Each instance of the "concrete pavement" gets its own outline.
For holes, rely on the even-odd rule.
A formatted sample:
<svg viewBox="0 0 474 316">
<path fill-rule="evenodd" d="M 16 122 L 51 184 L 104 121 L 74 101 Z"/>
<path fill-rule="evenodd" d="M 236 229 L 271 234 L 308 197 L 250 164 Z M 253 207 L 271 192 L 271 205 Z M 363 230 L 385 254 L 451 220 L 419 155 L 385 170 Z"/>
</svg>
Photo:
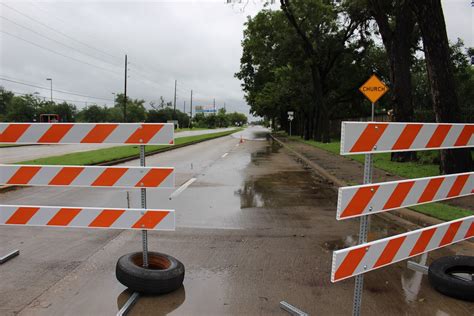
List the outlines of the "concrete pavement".
<svg viewBox="0 0 474 316">
<path fill-rule="evenodd" d="M 248 140 L 241 144 L 238 135 L 221 138 L 148 157 L 147 166 L 175 166 L 178 185 L 194 177 L 198 180 L 174 200 L 167 199 L 173 190 L 148 190 L 148 203 L 150 207 L 175 208 L 177 213 L 177 232 L 149 232 L 150 250 L 166 252 L 180 259 L 186 266 L 184 288 L 166 296 L 140 298 L 130 315 L 288 315 L 278 307 L 279 300 L 284 300 L 313 315 L 349 315 L 352 307 L 353 279 L 331 285 L 329 280 L 332 250 L 355 244 L 358 221 L 352 220 L 339 222 L 335 220 L 336 193 L 325 181 L 304 168 L 282 149 L 263 140 Z M 141 249 L 140 231 L 120 231 L 13 227 L 1 226 L 0 231 L 0 253 L 18 247 L 22 251 L 21 255 L 1 267 L 0 298 L 0 315 L 107 315 L 116 313 L 130 294 L 114 277 L 115 262 L 123 254 Z M 431 289 L 426 277 L 405 268 L 404 262 L 366 274 L 363 309 L 365 315 L 381 314 L 390 315 L 472 315 L 474 311 L 472 304 L 447 298 Z M 104 189 L 28 188 L 1 194 L 3 204 L 20 204 L 122 207 L 126 205 L 126 192 L 122 190 Z M 373 217 L 370 239 L 375 239 L 404 231 L 404 227 Z M 462 243 L 416 258 L 429 263 L 433 258 L 452 253 L 467 254 L 472 249 Z M 259 128 L 245 130 L 248 139 L 264 139 Z M 132 207 L 139 205 L 139 190 L 132 193 Z M 131 161 L 126 165 L 138 165 L 138 161 Z"/>
</svg>

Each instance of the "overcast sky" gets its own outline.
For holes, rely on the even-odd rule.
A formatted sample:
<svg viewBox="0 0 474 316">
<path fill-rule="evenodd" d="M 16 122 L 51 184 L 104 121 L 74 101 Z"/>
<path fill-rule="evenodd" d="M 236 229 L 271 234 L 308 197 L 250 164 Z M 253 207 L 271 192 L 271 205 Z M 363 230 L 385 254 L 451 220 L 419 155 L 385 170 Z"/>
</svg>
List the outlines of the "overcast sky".
<svg viewBox="0 0 474 316">
<path fill-rule="evenodd" d="M 129 66 L 128 95 L 133 98 L 140 98 L 157 102 L 162 95 L 167 102 L 173 100 L 174 80 L 178 80 L 177 107 L 182 109 L 184 100 L 189 111 L 190 89 L 194 90 L 193 105 L 211 105 L 215 97 L 218 108 L 225 104 L 228 110 L 249 113 L 238 80 L 232 75 L 239 70 L 243 25 L 248 15 L 253 15 L 261 9 L 263 1 L 251 0 L 245 8 L 243 4 L 227 5 L 225 0 L 211 1 L 83 1 L 39 1 L 33 2 L 0 0 L 0 43 L 1 47 L 0 66 L 0 77 L 48 88 L 50 83 L 45 78 L 53 78 L 53 89 L 108 99 L 104 100 L 55 92 L 52 97 L 80 101 L 74 103 L 83 108 L 85 102 L 112 105 L 113 92 L 123 93 L 124 53 L 128 54 Z M 470 0 L 443 0 L 449 38 L 453 41 L 458 37 L 462 38 L 467 46 L 473 46 L 474 12 Z M 40 96 L 49 98 L 49 90 L 0 80 L 0 85 L 19 93 L 30 93 L 39 92 Z"/>
</svg>

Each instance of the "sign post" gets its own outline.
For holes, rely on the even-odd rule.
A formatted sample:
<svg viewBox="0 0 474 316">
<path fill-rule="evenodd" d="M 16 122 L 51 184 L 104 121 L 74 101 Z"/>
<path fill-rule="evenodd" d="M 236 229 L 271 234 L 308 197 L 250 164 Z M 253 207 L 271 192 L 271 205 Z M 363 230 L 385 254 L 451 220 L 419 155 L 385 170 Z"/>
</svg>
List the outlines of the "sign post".
<svg viewBox="0 0 474 316">
<path fill-rule="evenodd" d="M 289 128 L 289 135 L 292 136 L 292 121 L 294 118 L 294 112 L 292 111 L 288 111 Z"/>
<path fill-rule="evenodd" d="M 375 103 L 388 91 L 388 87 L 374 74 L 358 89 L 371 101 L 371 121 L 374 121 L 374 117 Z M 363 275 L 357 275 L 355 281 L 355 285 L 353 307 L 353 316 L 360 316 L 361 312 L 361 308 L 364 278 Z M 370 227 L 369 215 L 361 216 L 358 243 L 362 244 L 367 242 L 367 238 Z M 366 184 L 372 183 L 373 165 L 372 154 L 366 154 L 364 164 L 364 176 L 363 183 Z"/>
</svg>

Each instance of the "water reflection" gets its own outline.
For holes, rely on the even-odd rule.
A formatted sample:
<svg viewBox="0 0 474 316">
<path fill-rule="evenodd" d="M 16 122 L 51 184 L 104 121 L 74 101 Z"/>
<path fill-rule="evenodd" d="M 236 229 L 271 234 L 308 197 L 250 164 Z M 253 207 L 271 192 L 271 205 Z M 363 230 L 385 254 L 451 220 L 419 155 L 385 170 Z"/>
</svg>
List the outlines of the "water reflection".
<svg viewBox="0 0 474 316">
<path fill-rule="evenodd" d="M 420 290 L 423 276 L 423 273 L 416 271 L 412 271 L 407 268 L 408 273 L 412 276 L 406 276 L 406 274 L 402 272 L 401 279 L 401 283 L 405 296 L 405 300 L 408 304 L 416 301 Z M 426 265 L 428 254 L 424 252 L 421 256 L 419 264 Z"/>
<path fill-rule="evenodd" d="M 184 286 L 182 286 L 178 289 L 170 293 L 162 295 L 156 296 L 145 296 L 140 295 L 135 304 L 128 315 L 144 315 L 146 314 L 151 315 L 162 316 L 167 315 L 177 309 L 182 305 L 186 298 L 186 294 Z M 130 290 L 126 289 L 117 298 L 117 305 L 119 311 L 130 297 L 132 293 Z"/>
</svg>

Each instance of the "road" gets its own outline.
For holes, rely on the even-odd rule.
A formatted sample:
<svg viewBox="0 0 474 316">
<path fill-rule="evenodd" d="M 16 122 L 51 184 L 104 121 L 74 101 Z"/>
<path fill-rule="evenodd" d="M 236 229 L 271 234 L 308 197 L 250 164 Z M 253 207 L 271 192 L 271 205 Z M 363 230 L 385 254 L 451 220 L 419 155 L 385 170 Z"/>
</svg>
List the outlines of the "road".
<svg viewBox="0 0 474 316">
<path fill-rule="evenodd" d="M 12 163 L 29 160 L 52 156 L 56 156 L 66 154 L 73 152 L 80 152 L 103 148 L 119 146 L 116 144 L 83 144 L 79 145 L 75 144 L 69 144 L 65 145 L 39 145 L 15 147 L 0 148 L 0 163 Z M 198 135 L 209 134 L 230 130 L 233 128 L 222 128 L 220 129 L 211 129 L 205 130 L 185 131 L 179 132 L 175 134 L 175 138 Z"/>
<path fill-rule="evenodd" d="M 172 190 L 148 190 L 148 207 L 174 208 L 177 214 L 177 230 L 173 232 L 149 232 L 150 250 L 168 253 L 182 261 L 186 268 L 184 287 L 173 293 L 158 297 L 141 297 L 129 315 L 288 315 L 278 307 L 283 299 L 312 315 L 350 315 L 352 306 L 353 279 L 333 284 L 329 281 L 332 250 L 351 245 L 357 240 L 358 221 L 354 220 L 337 222 L 335 218 L 336 193 L 325 181 L 298 163 L 296 159 L 279 147 L 264 140 L 262 127 L 250 127 L 241 134 L 244 141 L 240 142 L 240 134 L 225 137 L 159 154 L 147 158 L 148 166 L 175 166 L 178 185 L 193 177 L 198 179 L 174 200 L 168 200 Z M 1 266 L 0 299 L 0 315 L 113 315 L 124 304 L 130 294 L 114 277 L 115 263 L 121 255 L 141 249 L 141 233 L 137 231 L 95 230 L 2 226 L 0 230 L 0 253 L 16 248 L 21 250 L 20 256 Z M 431 289 L 426 276 L 406 269 L 406 261 L 366 274 L 362 310 L 364 315 L 473 315 L 474 305 L 445 297 Z M 26 188 L 1 194 L 2 201 L 6 204 L 122 207 L 126 205 L 126 191 L 115 189 Z M 387 222 L 378 217 L 372 218 L 370 239 L 401 233 L 405 229 L 394 222 Z M 415 259 L 429 262 L 434 258 L 455 253 L 472 255 L 472 244 L 461 243 Z M 132 207 L 139 205 L 139 191 L 131 194 Z M 138 161 L 130 161 L 126 165 L 138 165 Z"/>
</svg>

